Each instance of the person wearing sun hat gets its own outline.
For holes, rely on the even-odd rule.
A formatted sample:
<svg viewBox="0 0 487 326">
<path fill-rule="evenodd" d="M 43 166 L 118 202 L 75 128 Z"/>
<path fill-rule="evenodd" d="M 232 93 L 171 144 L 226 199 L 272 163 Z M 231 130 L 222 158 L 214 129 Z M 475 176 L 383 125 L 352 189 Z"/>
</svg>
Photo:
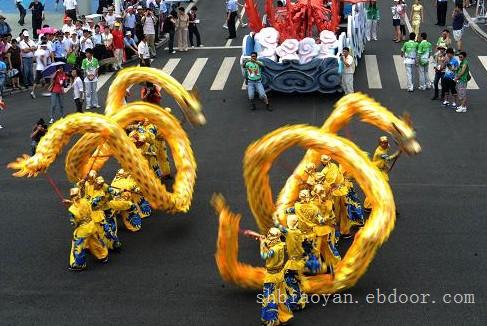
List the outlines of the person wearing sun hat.
<svg viewBox="0 0 487 326">
<path fill-rule="evenodd" d="M 0 14 L 0 36 L 4 36 L 11 33 L 11 28 L 7 22 L 5 21 L 6 19 L 6 17 Z"/>
</svg>

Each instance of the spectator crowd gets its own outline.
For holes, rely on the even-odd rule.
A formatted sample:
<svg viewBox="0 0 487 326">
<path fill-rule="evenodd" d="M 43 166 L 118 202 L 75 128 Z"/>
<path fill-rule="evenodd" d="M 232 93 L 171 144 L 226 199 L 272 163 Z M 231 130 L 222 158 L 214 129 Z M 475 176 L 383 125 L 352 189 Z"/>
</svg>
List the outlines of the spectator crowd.
<svg viewBox="0 0 487 326">
<path fill-rule="evenodd" d="M 79 15 L 78 0 L 63 0 L 65 18 L 56 27 L 43 24 L 45 20 L 45 10 L 43 1 L 33 0 L 24 8 L 25 1 L 16 0 L 19 16 L 18 24 L 24 26 L 26 14 L 30 11 L 32 15 L 32 30 L 25 28 L 17 35 L 12 35 L 12 29 L 4 16 L 0 15 L 0 101 L 7 82 L 13 89 L 29 89 L 31 97 L 35 100 L 38 90 L 47 87 L 44 93 L 51 95 L 51 111 L 50 124 L 57 119 L 56 111 L 63 117 L 63 94 L 72 87 L 76 107 L 79 112 L 99 107 L 96 90 L 98 76 L 107 71 L 116 71 L 122 68 L 123 63 L 131 59 L 139 60 L 141 66 L 150 66 L 152 60 L 156 55 L 156 44 L 167 36 L 169 53 L 174 54 L 175 50 L 188 51 L 189 46 L 202 46 L 198 27 L 197 8 L 193 6 L 189 12 L 178 3 L 161 0 L 122 0 L 118 15 L 115 11 L 113 0 L 99 0 L 99 6 L 96 14 L 88 15 Z"/>
</svg>

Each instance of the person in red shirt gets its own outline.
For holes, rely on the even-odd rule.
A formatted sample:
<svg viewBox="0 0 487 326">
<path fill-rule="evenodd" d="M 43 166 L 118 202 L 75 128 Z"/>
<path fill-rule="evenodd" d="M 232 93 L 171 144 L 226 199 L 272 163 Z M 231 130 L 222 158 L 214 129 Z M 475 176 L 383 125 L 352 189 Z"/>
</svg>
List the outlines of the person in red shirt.
<svg viewBox="0 0 487 326">
<path fill-rule="evenodd" d="M 116 61 L 113 66 L 114 70 L 118 70 L 122 69 L 123 58 L 124 44 L 124 37 L 123 32 L 121 29 L 121 25 L 118 21 L 114 23 L 114 28 L 111 33 L 112 33 L 113 37 L 113 42 L 114 54 Z"/>
<path fill-rule="evenodd" d="M 55 114 L 56 106 L 59 110 L 59 116 L 64 118 L 63 103 L 64 85 L 67 78 L 64 72 L 63 65 L 61 65 L 56 72 L 52 79 L 51 83 L 49 87 L 49 91 L 51 92 L 51 100 L 50 119 L 49 123 L 52 124 L 55 120 Z"/>
</svg>

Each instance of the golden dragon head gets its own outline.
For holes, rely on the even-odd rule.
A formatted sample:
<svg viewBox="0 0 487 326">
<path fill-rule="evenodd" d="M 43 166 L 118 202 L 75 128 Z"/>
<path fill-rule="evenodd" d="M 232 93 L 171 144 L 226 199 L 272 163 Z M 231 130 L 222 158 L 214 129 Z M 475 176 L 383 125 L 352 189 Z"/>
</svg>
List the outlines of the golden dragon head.
<svg viewBox="0 0 487 326">
<path fill-rule="evenodd" d="M 421 147 L 416 138 L 416 134 L 412 125 L 412 121 L 409 113 L 404 113 L 402 119 L 397 123 L 391 122 L 394 129 L 393 133 L 392 133 L 395 140 L 402 151 L 409 155 L 415 155 L 421 153 Z"/>
</svg>

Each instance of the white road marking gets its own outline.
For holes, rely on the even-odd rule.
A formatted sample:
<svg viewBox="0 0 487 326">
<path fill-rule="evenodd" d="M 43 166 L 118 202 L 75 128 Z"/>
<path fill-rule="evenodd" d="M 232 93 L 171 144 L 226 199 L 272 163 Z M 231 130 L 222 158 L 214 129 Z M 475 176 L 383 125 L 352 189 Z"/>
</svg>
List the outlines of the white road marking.
<svg viewBox="0 0 487 326">
<path fill-rule="evenodd" d="M 111 73 L 106 73 L 99 76 L 98 75 L 97 90 L 98 92 L 108 81 L 112 76 L 115 73 L 113 72 L 109 72 Z"/>
<path fill-rule="evenodd" d="M 169 59 L 162 69 L 163 72 L 169 75 L 171 75 L 174 70 L 180 61 L 182 59 L 178 58 L 173 58 Z"/>
<path fill-rule="evenodd" d="M 468 81 L 467 85 L 467 89 L 474 90 L 478 90 L 479 88 L 479 86 L 478 85 L 474 79 L 472 72 L 470 70 L 471 79 Z"/>
<path fill-rule="evenodd" d="M 370 89 L 382 89 L 382 85 L 378 66 L 377 57 L 376 55 L 365 55 L 366 73 L 367 75 L 368 85 Z"/>
<path fill-rule="evenodd" d="M 198 78 L 207 62 L 208 58 L 197 58 L 187 75 L 182 84 L 185 89 L 190 90 L 192 90 Z"/>
<path fill-rule="evenodd" d="M 210 90 L 223 90 L 228 78 L 236 59 L 236 57 L 225 57 L 219 69 L 211 87 Z"/>
<path fill-rule="evenodd" d="M 406 71 L 404 63 L 404 58 L 403 58 L 399 55 L 393 55 L 394 62 L 396 70 L 397 75 L 401 89 L 407 89 L 407 80 Z"/>
</svg>

